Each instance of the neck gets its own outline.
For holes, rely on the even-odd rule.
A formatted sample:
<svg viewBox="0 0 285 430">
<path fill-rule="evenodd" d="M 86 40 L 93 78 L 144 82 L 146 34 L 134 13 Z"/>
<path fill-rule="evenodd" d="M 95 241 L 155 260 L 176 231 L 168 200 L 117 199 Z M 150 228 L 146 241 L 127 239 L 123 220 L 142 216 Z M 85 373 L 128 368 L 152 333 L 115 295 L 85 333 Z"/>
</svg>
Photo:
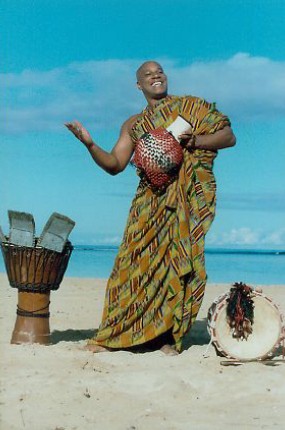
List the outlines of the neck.
<svg viewBox="0 0 285 430">
<path fill-rule="evenodd" d="M 159 102 L 163 100 L 168 97 L 168 94 L 164 94 L 159 97 L 155 98 L 151 97 L 147 97 L 146 95 L 146 99 L 148 103 L 148 106 L 152 108 L 153 107 Z"/>
</svg>

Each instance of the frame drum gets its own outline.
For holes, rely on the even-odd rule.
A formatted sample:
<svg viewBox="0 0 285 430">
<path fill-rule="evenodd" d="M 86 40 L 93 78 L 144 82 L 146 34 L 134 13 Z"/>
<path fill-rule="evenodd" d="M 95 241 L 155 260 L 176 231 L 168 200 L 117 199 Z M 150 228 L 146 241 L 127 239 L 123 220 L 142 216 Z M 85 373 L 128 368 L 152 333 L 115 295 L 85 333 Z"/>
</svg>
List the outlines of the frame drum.
<svg viewBox="0 0 285 430">
<path fill-rule="evenodd" d="M 240 339 L 233 337 L 231 328 L 227 321 L 227 309 L 229 293 L 224 294 L 216 299 L 208 310 L 208 331 L 211 337 L 211 340 L 219 354 L 229 358 L 244 360 L 265 359 L 273 355 L 274 351 L 278 348 L 284 336 L 284 322 L 283 317 L 278 307 L 273 303 L 271 299 L 260 293 L 253 291 L 252 298 L 254 305 L 254 319 L 252 327 L 252 332 L 247 339 Z"/>
</svg>

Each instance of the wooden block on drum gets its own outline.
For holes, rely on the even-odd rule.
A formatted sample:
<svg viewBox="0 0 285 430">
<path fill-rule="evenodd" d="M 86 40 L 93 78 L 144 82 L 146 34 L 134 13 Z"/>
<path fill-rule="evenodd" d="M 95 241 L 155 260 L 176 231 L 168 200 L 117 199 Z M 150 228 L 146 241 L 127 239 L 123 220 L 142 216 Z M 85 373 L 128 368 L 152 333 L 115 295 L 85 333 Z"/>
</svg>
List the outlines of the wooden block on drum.
<svg viewBox="0 0 285 430">
<path fill-rule="evenodd" d="M 69 218 L 63 215 L 57 213 L 53 213 L 47 222 L 37 242 L 37 246 L 39 246 L 58 252 L 62 252 L 65 245 L 67 241 L 68 237 L 74 226 L 75 222 Z"/>
<path fill-rule="evenodd" d="M 9 243 L 16 245 L 28 247 L 33 247 L 35 242 L 35 224 L 34 220 L 33 215 L 28 213 L 9 210 L 8 213 L 10 225 Z"/>
</svg>

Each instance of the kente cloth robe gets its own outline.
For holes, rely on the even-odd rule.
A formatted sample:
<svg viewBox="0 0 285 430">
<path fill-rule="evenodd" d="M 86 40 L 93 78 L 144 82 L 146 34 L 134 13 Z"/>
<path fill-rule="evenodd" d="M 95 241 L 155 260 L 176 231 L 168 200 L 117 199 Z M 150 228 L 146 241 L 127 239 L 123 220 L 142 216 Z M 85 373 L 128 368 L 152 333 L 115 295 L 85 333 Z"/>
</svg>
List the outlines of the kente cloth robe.
<svg viewBox="0 0 285 430">
<path fill-rule="evenodd" d="M 181 351 L 183 338 L 195 320 L 203 298 L 207 278 L 205 269 L 204 250 L 205 236 L 214 218 L 216 198 L 216 184 L 212 169 L 216 151 L 184 149 L 183 163 L 175 180 L 161 193 L 153 191 L 142 178 L 132 202 L 123 238 L 107 285 L 101 325 L 95 337 L 87 342 L 111 348 L 126 348 L 145 343 L 170 330 L 173 336 L 177 351 Z M 211 104 L 199 98 L 190 96 L 181 97 L 168 96 L 156 104 L 154 108 L 146 108 L 138 118 L 132 129 L 132 137 L 135 144 L 145 132 L 162 126 L 166 128 L 180 115 L 190 123 L 196 135 L 213 133 L 230 124 L 229 119 L 215 108 L 215 104 Z"/>
</svg>

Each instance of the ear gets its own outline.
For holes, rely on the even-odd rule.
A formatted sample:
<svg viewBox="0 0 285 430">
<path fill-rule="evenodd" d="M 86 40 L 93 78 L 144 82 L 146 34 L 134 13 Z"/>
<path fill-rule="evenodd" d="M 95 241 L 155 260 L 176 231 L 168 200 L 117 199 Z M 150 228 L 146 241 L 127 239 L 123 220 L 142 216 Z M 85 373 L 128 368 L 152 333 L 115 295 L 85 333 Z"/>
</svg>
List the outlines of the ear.
<svg viewBox="0 0 285 430">
<path fill-rule="evenodd" d="M 139 82 L 137 82 L 137 88 L 140 90 L 142 90 L 141 86 Z"/>
</svg>

